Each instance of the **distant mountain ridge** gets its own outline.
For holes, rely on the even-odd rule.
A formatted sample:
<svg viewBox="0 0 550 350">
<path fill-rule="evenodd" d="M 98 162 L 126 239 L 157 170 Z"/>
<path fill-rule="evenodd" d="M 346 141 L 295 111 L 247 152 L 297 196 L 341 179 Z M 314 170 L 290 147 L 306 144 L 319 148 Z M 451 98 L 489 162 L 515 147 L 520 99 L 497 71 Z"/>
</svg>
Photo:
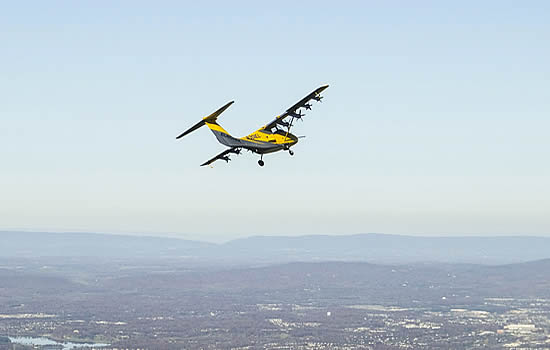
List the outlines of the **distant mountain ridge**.
<svg viewBox="0 0 550 350">
<path fill-rule="evenodd" d="M 379 234 L 285 236 L 255 236 L 234 240 L 220 244 L 174 238 L 101 234 L 93 233 L 60 233 L 0 231 L 0 257 L 73 257 L 77 256 L 127 258 L 181 258 L 215 262 L 228 261 L 239 263 L 277 263 L 297 261 L 357 261 L 383 263 L 435 262 L 505 264 L 550 258 L 550 237 L 536 237 L 532 236 L 434 237 Z"/>
<path fill-rule="evenodd" d="M 550 258 L 550 237 L 519 236 L 443 237 L 409 236 L 371 233 L 341 236 L 315 235 L 291 237 L 271 236 L 258 236 L 230 241 L 224 245 L 230 247 L 232 251 L 267 258 L 284 254 L 289 257 L 300 258 L 310 261 L 333 260 L 382 262 L 389 263 L 400 263 L 432 261 L 474 263 L 513 263 Z"/>
<path fill-rule="evenodd" d="M 198 250 L 206 249 L 214 245 L 210 243 L 172 238 L 143 236 L 136 236 L 95 233 L 76 233 L 66 232 L 60 233 L 48 232 L 0 231 L 0 257 L 44 257 L 48 256 L 57 257 L 71 257 L 75 256 L 98 257 L 113 257 L 128 258 L 137 257 L 146 258 L 178 256 L 193 254 Z"/>
</svg>

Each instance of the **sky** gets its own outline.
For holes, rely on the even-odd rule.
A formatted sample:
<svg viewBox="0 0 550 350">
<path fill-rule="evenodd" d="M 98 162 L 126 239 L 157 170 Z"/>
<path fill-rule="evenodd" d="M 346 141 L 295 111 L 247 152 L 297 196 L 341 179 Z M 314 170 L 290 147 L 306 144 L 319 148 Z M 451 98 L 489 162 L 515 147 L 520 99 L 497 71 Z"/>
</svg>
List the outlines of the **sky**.
<svg viewBox="0 0 550 350">
<path fill-rule="evenodd" d="M 420 235 L 550 235 L 550 21 L 549 1 L 414 1 L 279 1 L 275 2 L 217 1 L 19 1 L 0 3 L 0 230 L 66 231 L 158 235 L 218 242 L 253 235 L 352 234 L 369 232 Z M 207 168 L 198 165 L 225 149 L 205 127 L 178 141 L 174 137 L 230 100 L 236 101 L 217 121 L 234 136 L 243 137 L 274 118 L 323 83 L 330 85 L 321 104 L 316 103 L 292 132 L 305 136 L 294 148 L 295 156 L 282 152 L 264 156 L 265 167 L 257 166 L 258 155 L 247 153 Z"/>
</svg>

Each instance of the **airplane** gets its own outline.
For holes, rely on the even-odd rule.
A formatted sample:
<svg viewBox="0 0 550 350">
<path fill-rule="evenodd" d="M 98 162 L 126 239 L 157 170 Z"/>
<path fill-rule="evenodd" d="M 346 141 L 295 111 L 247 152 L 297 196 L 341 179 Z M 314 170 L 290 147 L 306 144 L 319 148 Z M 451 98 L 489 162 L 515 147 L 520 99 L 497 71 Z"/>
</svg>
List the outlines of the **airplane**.
<svg viewBox="0 0 550 350">
<path fill-rule="evenodd" d="M 230 154 L 240 155 L 242 148 L 260 155 L 259 166 L 264 167 L 263 155 L 283 150 L 288 151 L 291 156 L 295 154 L 290 148 L 298 142 L 299 137 L 293 135 L 290 131 L 295 120 L 301 120 L 304 115 L 301 111 L 301 107 L 309 111 L 312 107 L 309 101 L 313 100 L 320 102 L 323 97 L 319 94 L 326 89 L 330 85 L 323 85 L 306 96 L 272 121 L 249 135 L 239 138 L 233 137 L 217 123 L 217 119 L 234 101 L 229 102 L 213 113 L 205 117 L 190 128 L 175 138 L 179 139 L 205 125 L 209 127 L 219 142 L 229 148 L 200 165 L 203 166 L 209 165 L 218 160 L 230 161 Z M 285 121 L 288 117 L 291 121 Z"/>
</svg>

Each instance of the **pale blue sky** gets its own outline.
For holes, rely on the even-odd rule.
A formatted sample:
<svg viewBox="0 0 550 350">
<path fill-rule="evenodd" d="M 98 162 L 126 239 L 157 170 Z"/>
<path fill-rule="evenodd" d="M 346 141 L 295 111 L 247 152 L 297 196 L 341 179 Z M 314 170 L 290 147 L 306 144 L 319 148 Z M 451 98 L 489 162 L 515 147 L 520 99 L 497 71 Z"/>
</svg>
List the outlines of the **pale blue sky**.
<svg viewBox="0 0 550 350">
<path fill-rule="evenodd" d="M 337 234 L 371 232 L 436 235 L 456 234 L 550 234 L 550 22 L 550 3 L 543 1 L 463 1 L 299 2 L 290 1 L 262 2 L 19 1 L 0 4 L 0 160 L 0 229 L 89 231 L 170 235 L 185 238 L 220 240 L 255 234 Z M 293 132 L 308 136 L 295 147 L 295 157 L 282 153 L 265 156 L 266 166 L 259 169 L 256 156 L 249 153 L 236 157 L 229 165 L 217 162 L 212 170 L 198 165 L 224 149 L 206 128 L 176 142 L 175 136 L 231 99 L 237 102 L 220 117 L 220 124 L 239 137 L 266 123 L 315 88 L 327 82 L 324 103 L 315 106 Z"/>
</svg>

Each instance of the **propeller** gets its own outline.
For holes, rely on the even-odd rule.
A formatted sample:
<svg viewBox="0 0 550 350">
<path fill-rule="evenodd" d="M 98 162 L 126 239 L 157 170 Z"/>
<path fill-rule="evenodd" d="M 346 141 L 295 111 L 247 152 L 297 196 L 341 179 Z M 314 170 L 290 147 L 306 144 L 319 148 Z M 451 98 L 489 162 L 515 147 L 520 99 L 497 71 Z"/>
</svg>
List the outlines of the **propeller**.
<svg viewBox="0 0 550 350">
<path fill-rule="evenodd" d="M 277 125 L 278 124 L 284 127 L 288 127 L 289 125 L 289 123 L 282 120 L 278 120 L 280 121 L 277 121 Z"/>
<path fill-rule="evenodd" d="M 306 115 L 304 114 L 303 114 L 301 110 L 298 110 L 298 114 L 296 111 L 292 112 L 292 111 L 288 113 L 293 118 L 300 119 L 304 116 Z"/>
</svg>

